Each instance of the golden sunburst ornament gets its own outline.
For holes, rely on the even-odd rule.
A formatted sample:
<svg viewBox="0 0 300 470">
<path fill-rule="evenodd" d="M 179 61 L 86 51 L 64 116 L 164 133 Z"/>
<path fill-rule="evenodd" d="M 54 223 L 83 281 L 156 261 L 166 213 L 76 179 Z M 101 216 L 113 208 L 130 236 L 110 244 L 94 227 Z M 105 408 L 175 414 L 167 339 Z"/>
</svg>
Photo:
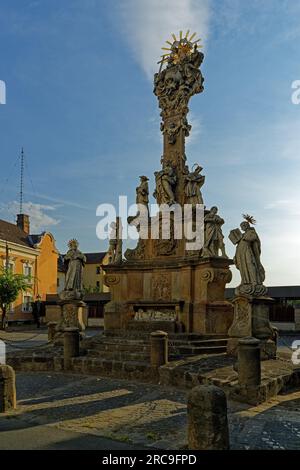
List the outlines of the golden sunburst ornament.
<svg viewBox="0 0 300 470">
<path fill-rule="evenodd" d="M 169 52 L 162 54 L 162 59 L 159 63 L 163 64 L 165 62 L 170 62 L 176 64 L 180 62 L 193 53 L 195 46 L 201 48 L 203 45 L 198 44 L 202 39 L 193 40 L 197 33 L 190 34 L 190 30 L 188 30 L 184 37 L 182 31 L 179 32 L 179 37 L 177 38 L 175 34 L 172 34 L 172 39 L 166 41 L 168 47 L 162 47 L 162 50 Z"/>
</svg>

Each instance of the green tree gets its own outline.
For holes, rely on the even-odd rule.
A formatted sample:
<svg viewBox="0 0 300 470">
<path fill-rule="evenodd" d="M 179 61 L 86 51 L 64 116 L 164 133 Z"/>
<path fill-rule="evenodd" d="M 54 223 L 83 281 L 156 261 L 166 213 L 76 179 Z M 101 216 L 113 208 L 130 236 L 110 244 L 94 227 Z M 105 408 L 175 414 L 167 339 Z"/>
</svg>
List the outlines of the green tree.
<svg viewBox="0 0 300 470">
<path fill-rule="evenodd" d="M 5 321 L 6 317 L 10 304 L 14 302 L 17 298 L 20 292 L 31 290 L 32 286 L 31 282 L 32 278 L 21 274 L 16 274 L 12 273 L 10 269 L 6 268 L 2 268 L 0 271 L 0 306 L 2 314 L 0 325 L 0 329 L 5 329 Z"/>
</svg>

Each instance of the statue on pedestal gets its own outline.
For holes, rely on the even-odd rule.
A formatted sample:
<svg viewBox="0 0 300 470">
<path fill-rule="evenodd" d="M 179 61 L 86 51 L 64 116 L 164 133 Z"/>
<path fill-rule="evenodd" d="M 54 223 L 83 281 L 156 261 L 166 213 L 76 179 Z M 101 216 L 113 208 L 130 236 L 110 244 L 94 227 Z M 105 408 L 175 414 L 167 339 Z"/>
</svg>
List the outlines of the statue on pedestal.
<svg viewBox="0 0 300 470">
<path fill-rule="evenodd" d="M 83 280 L 83 271 L 86 261 L 86 257 L 79 249 L 79 244 L 77 240 L 73 239 L 68 242 L 69 249 L 64 257 L 64 262 L 67 267 L 64 290 L 59 295 L 60 301 L 58 302 L 61 307 L 61 319 L 55 329 L 56 333 L 61 332 L 67 327 L 78 327 L 81 331 L 85 330 L 87 315 L 86 304 L 82 301 L 84 293 Z"/>
<path fill-rule="evenodd" d="M 227 347 L 228 354 L 235 355 L 237 350 L 238 338 L 249 336 L 255 337 L 260 340 L 261 359 L 268 359 L 276 357 L 277 331 L 271 326 L 269 318 L 270 308 L 274 300 L 267 296 L 267 289 L 263 283 L 265 279 L 265 271 L 260 259 L 261 253 L 261 243 L 258 234 L 253 226 L 256 222 L 252 216 L 244 215 L 244 220 L 240 225 L 241 230 L 237 228 L 230 232 L 229 238 L 236 247 L 236 252 L 233 260 L 241 276 L 241 283 L 235 290 L 235 297 L 232 302 L 234 306 L 234 319 L 228 333 L 230 337 Z"/>
<path fill-rule="evenodd" d="M 69 249 L 64 258 L 64 262 L 67 266 L 67 270 L 65 282 L 65 286 L 64 290 L 60 294 L 60 298 L 64 300 L 80 300 L 83 295 L 83 268 L 86 262 L 86 257 L 78 248 L 79 245 L 77 240 L 73 239 L 68 242 Z"/>
<path fill-rule="evenodd" d="M 196 163 L 193 168 L 196 167 L 192 172 L 188 173 L 185 177 L 185 189 L 186 203 L 194 206 L 197 204 L 203 204 L 203 200 L 201 190 L 201 188 L 204 184 L 205 180 L 205 176 L 200 174 L 203 168 Z"/>
<path fill-rule="evenodd" d="M 215 206 L 210 209 L 209 213 L 205 215 L 204 219 L 205 229 L 204 236 L 203 257 L 219 257 L 219 252 L 221 249 L 221 256 L 224 258 L 228 258 L 225 251 L 224 237 L 222 231 L 222 225 L 224 224 L 224 220 L 217 214 L 219 209 Z"/>
<path fill-rule="evenodd" d="M 260 259 L 261 251 L 261 242 L 255 228 L 249 224 L 255 224 L 254 219 L 249 215 L 244 216 L 246 220 L 239 225 L 244 233 L 237 229 L 231 231 L 229 237 L 232 243 L 236 245 L 236 253 L 233 260 L 237 268 L 240 272 L 241 278 L 241 284 L 237 287 L 236 292 L 237 295 L 242 294 L 253 296 L 261 296 L 267 294 L 267 289 L 263 284 L 265 277 L 265 271 Z"/>
</svg>

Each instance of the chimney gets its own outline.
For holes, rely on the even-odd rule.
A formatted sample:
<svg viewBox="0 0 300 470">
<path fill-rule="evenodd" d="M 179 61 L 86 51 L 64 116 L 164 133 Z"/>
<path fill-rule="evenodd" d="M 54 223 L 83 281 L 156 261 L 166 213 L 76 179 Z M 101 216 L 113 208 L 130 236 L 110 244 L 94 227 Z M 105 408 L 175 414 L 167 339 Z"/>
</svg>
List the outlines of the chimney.
<svg viewBox="0 0 300 470">
<path fill-rule="evenodd" d="M 17 217 L 17 226 L 22 230 L 29 235 L 30 231 L 30 225 L 29 216 L 24 214 L 18 214 Z"/>
</svg>

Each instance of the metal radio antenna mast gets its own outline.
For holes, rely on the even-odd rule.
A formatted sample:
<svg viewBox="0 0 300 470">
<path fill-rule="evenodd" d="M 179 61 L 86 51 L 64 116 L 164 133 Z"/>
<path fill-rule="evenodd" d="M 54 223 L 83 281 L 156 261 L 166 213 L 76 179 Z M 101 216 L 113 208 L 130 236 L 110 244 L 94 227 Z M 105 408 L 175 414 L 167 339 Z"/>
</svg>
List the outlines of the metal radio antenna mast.
<svg viewBox="0 0 300 470">
<path fill-rule="evenodd" d="M 21 155 L 21 159 L 20 178 L 20 214 L 24 213 L 23 212 L 23 197 L 24 179 L 24 150 L 22 146 Z"/>
</svg>

